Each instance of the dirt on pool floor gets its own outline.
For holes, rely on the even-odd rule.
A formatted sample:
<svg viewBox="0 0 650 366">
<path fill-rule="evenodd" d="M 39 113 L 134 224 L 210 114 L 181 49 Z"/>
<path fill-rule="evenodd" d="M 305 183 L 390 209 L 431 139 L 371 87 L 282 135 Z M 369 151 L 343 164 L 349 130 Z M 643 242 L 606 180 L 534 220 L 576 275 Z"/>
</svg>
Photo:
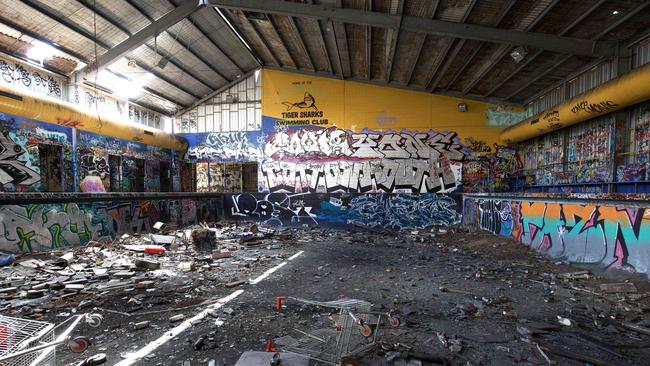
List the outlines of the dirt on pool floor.
<svg viewBox="0 0 650 366">
<path fill-rule="evenodd" d="M 189 320 L 220 299 L 238 290 L 243 292 L 144 356 L 137 365 L 234 365 L 245 350 L 264 351 L 270 339 L 277 348 L 290 337 L 295 339 L 332 330 L 340 320 L 336 310 L 308 305 L 289 299 L 281 310 L 274 309 L 277 296 L 289 296 L 314 301 L 359 299 L 371 302 L 375 312 L 390 313 L 401 322 L 396 328 L 383 321 L 379 329 L 370 326 L 371 333 L 377 332 L 377 343 L 366 352 L 344 360 L 351 365 L 498 365 L 515 364 L 606 365 L 645 365 L 650 354 L 650 287 L 644 278 L 559 263 L 506 238 L 482 233 L 419 231 L 387 235 L 364 230 L 344 231 L 299 228 L 286 230 L 255 245 L 232 250 L 233 258 L 219 259 L 216 265 L 205 265 L 158 281 L 149 289 L 126 287 L 98 300 L 87 294 L 49 300 L 40 306 L 49 309 L 41 319 L 58 323 L 74 312 L 96 310 L 104 315 L 104 323 L 96 329 L 83 324 L 75 333 L 87 335 L 94 341 L 85 354 L 107 353 L 108 365 L 116 365 L 183 322 L 170 322 L 171 317 L 182 313 Z M 65 365 L 82 358 L 62 349 L 58 354 L 58 365 Z M 276 268 L 268 277 L 230 287 L 235 280 L 256 278 L 272 268 Z M 134 329 L 138 322 L 150 322 L 144 329 Z M 326 363 L 312 361 L 312 366 Z M 356 328 L 352 336 L 359 338 Z"/>
</svg>

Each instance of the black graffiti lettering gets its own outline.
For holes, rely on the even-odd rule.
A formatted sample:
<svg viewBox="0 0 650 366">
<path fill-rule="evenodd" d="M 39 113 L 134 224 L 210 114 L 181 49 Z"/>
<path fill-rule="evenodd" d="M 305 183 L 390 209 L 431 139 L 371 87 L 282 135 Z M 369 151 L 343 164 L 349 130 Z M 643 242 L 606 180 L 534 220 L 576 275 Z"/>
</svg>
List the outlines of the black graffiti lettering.
<svg viewBox="0 0 650 366">
<path fill-rule="evenodd" d="M 594 103 L 590 103 L 585 100 L 578 103 L 571 109 L 572 113 L 578 113 L 581 111 L 585 111 L 589 113 L 601 113 L 606 112 L 620 106 L 612 101 L 605 101 Z"/>
</svg>

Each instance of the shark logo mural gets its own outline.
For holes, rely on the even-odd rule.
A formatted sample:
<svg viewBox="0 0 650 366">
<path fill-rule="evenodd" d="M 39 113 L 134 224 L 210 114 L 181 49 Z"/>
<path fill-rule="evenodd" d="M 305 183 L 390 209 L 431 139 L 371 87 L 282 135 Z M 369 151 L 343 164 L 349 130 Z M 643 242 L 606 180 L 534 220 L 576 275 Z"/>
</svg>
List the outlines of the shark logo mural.
<svg viewBox="0 0 650 366">
<path fill-rule="evenodd" d="M 305 91 L 303 100 L 298 102 L 293 103 L 286 101 L 281 104 L 286 105 L 286 111 L 290 111 L 295 108 L 298 109 L 306 109 L 319 110 L 315 103 L 315 99 L 313 95 Z"/>
</svg>

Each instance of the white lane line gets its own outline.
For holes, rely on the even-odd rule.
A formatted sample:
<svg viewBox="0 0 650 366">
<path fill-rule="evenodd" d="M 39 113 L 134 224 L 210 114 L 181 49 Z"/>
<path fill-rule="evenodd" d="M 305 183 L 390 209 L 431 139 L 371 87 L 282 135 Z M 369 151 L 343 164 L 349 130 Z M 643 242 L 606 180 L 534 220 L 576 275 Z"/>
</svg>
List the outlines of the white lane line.
<svg viewBox="0 0 650 366">
<path fill-rule="evenodd" d="M 192 318 L 186 320 L 179 325 L 173 328 L 157 339 L 151 342 L 136 352 L 129 354 L 127 358 L 114 365 L 116 366 L 128 366 L 133 364 L 154 351 L 159 347 L 175 337 L 190 327 L 196 322 L 205 318 L 210 310 L 218 309 L 230 301 L 242 294 L 244 290 L 240 289 L 225 297 L 220 299 L 214 304 L 208 306 L 208 307 Z M 289 262 L 285 261 L 266 271 L 255 279 L 249 281 L 250 284 L 257 284 L 279 269 L 287 264 Z M 300 256 L 305 251 L 300 251 L 291 256 L 288 260 L 292 260 Z"/>
<path fill-rule="evenodd" d="M 285 261 L 274 267 L 266 271 L 261 275 L 254 279 L 249 279 L 249 283 L 254 285 L 260 282 L 274 272 L 288 263 L 288 262 Z"/>
<path fill-rule="evenodd" d="M 174 338 L 181 333 L 192 326 L 196 322 L 205 318 L 210 310 L 218 309 L 243 293 L 245 291 L 240 289 L 225 297 L 218 300 L 217 303 L 210 305 L 204 310 L 192 318 L 185 320 L 179 325 L 166 332 L 164 335 L 151 342 L 136 352 L 131 354 L 125 359 L 115 365 L 116 366 L 128 366 L 133 364 L 154 351 L 159 347 L 168 341 Z"/>
</svg>

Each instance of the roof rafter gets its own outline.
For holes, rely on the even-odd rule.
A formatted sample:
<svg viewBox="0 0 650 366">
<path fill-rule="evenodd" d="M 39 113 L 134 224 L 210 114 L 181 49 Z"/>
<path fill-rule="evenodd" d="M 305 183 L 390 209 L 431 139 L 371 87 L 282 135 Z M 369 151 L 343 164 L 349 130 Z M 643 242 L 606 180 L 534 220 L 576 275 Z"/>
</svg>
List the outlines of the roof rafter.
<svg viewBox="0 0 650 366">
<path fill-rule="evenodd" d="M 113 47 L 109 47 L 108 50 L 97 58 L 94 63 L 94 70 L 99 71 L 109 66 L 113 63 L 133 50 L 144 44 L 149 38 L 154 37 L 161 32 L 188 16 L 203 4 L 199 1 L 187 0 L 180 7 L 176 8 L 129 37 L 124 41 Z"/>
<path fill-rule="evenodd" d="M 614 56 L 616 51 L 615 43 L 609 42 L 597 42 L 583 39 L 564 37 L 549 34 L 508 30 L 478 25 L 407 16 L 402 16 L 401 21 L 401 29 L 409 31 L 450 37 L 509 44 L 515 44 L 564 53 L 592 56 Z M 224 8 L 245 10 L 249 11 L 323 19 L 334 19 L 341 22 L 385 28 L 399 29 L 400 25 L 400 17 L 382 13 L 346 8 L 336 8 L 327 6 L 271 0 L 205 0 L 209 5 Z"/>
<path fill-rule="evenodd" d="M 591 39 L 595 42 L 610 32 L 650 5 L 650 2 L 644 2 L 621 17 L 614 23 L 607 27 L 596 36 Z M 558 35 L 565 35 L 576 26 L 601 5 L 602 1 L 598 1 L 584 13 L 564 28 Z M 516 74 L 523 69 L 523 67 L 519 67 L 505 78 L 496 86 L 491 89 L 488 93 L 483 95 L 484 97 L 488 97 L 493 94 L 503 85 Z M 523 66 L 526 66 L 542 53 L 541 51 L 530 57 Z"/>
<path fill-rule="evenodd" d="M 432 70 L 429 71 L 424 88 L 429 87 L 428 91 L 433 92 L 436 88 L 442 77 L 453 61 L 458 53 L 465 43 L 465 39 L 461 39 L 456 42 L 452 37 L 442 53 L 442 57 Z M 476 0 L 471 0 L 461 19 L 461 22 L 465 22 L 476 4 Z M 455 42 L 456 44 L 452 52 L 452 56 L 447 59 L 447 54 Z M 439 73 L 438 71 L 442 65 L 442 69 Z M 435 81 L 431 82 L 435 76 Z"/>
<path fill-rule="evenodd" d="M 271 30 L 273 34 L 273 35 L 279 39 L 282 46 L 286 52 L 289 58 L 293 64 L 293 68 L 300 68 L 300 66 L 299 65 L 287 44 L 281 32 L 278 32 L 278 28 L 273 16 L 269 16 L 268 19 L 271 26 Z"/>
<path fill-rule="evenodd" d="M 466 94 L 486 75 L 493 69 L 502 58 L 506 56 L 511 47 L 507 45 L 503 45 L 494 53 L 497 56 L 492 57 L 489 63 L 482 68 L 468 85 L 462 90 L 462 94 Z M 538 24 L 559 1 L 560 0 L 555 0 L 529 25 L 525 29 L 530 30 Z M 585 18 L 606 0 L 601 0 L 591 7 L 585 12 L 574 22 L 572 24 L 569 29 L 573 27 L 578 22 Z M 559 34 L 562 35 L 566 33 L 566 32 Z"/>
<path fill-rule="evenodd" d="M 557 62 L 553 64 L 553 65 L 537 75 L 526 83 L 507 96 L 506 99 L 510 99 L 514 96 L 518 94 L 522 91 L 526 89 L 532 84 L 544 77 L 570 59 L 574 55 L 569 55 L 562 58 Z"/>
<path fill-rule="evenodd" d="M 400 31 L 398 25 L 398 29 L 388 29 L 386 35 L 386 43 L 389 45 L 386 48 L 386 60 L 385 75 L 384 77 L 386 82 L 389 83 L 391 78 L 392 69 Z M 403 9 L 405 0 L 393 0 L 398 2 L 396 13 L 390 15 L 398 15 L 402 14 Z"/>
<path fill-rule="evenodd" d="M 409 69 L 405 82 L 408 86 L 412 77 L 414 71 L 419 60 L 423 46 L 426 40 L 427 35 L 418 33 L 416 36 L 417 37 L 415 49 L 415 57 L 413 57 Z M 433 5 L 432 10 L 428 17 L 429 18 L 434 18 L 440 1 L 436 0 Z"/>
<path fill-rule="evenodd" d="M 159 32 L 158 34 L 165 32 L 173 39 L 183 48 L 206 65 L 209 69 L 215 73 L 220 77 L 225 80 L 229 82 L 233 80 L 233 78 L 225 76 L 223 73 L 218 70 L 207 60 L 199 53 L 195 52 L 191 50 L 191 45 L 187 43 L 180 39 L 179 34 L 173 32 L 168 28 L 163 31 Z M 153 23 L 155 20 L 145 12 L 143 8 L 138 4 L 131 0 L 125 0 L 133 7 L 143 16 Z M 220 50 L 212 41 L 208 38 L 209 41 L 219 50 Z M 144 45 L 151 49 L 153 48 L 144 42 Z M 101 16 L 105 18 L 109 17 L 106 14 Z M 204 36 L 206 35 L 202 33 L 197 27 L 197 30 Z M 154 52 L 159 53 L 157 49 L 153 49 Z M 90 0 L 77 0 L 87 2 Z M 127 34 L 132 35 L 127 29 Z M 92 9 L 97 11 L 99 9 Z M 169 59 L 168 57 L 165 58 Z"/>
<path fill-rule="evenodd" d="M 315 70 L 315 66 L 311 55 L 307 48 L 303 38 L 292 16 L 287 16 L 287 21 L 291 29 L 296 35 L 299 42 L 299 45 L 303 53 L 307 56 L 307 60 L 309 61 L 309 67 L 311 70 Z M 322 40 L 322 33 L 319 34 Z M 323 45 L 324 48 L 324 42 Z M 320 24 L 319 27 L 320 29 Z"/>
<path fill-rule="evenodd" d="M 33 0 L 24 0 L 24 3 L 30 7 L 55 21 L 61 24 L 78 34 L 89 40 L 96 42 L 97 45 L 105 49 L 110 49 L 111 46 L 96 38 L 96 37 L 77 25 L 55 14 L 45 5 Z M 136 61 L 137 66 L 149 72 L 157 78 L 166 82 L 176 88 L 196 98 L 201 98 L 196 93 L 172 80 L 149 68 L 138 61 Z M 181 106 L 181 103 L 174 99 L 166 99 L 171 102 Z M 197 80 L 203 84 L 202 80 L 197 79 Z"/>
</svg>

